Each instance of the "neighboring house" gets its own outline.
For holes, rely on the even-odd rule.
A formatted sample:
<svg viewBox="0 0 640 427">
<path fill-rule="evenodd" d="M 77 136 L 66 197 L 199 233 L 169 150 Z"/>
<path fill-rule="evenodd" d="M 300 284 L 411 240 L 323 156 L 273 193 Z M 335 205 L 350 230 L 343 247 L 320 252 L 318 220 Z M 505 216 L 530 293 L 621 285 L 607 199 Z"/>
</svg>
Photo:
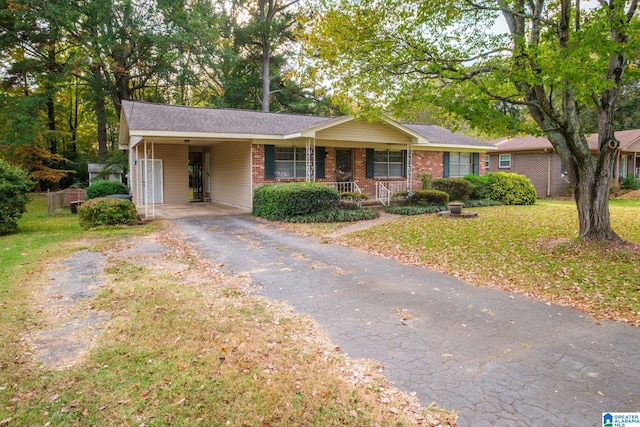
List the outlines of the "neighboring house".
<svg viewBox="0 0 640 427">
<path fill-rule="evenodd" d="M 154 204 L 182 204 L 191 201 L 210 201 L 250 210 L 252 206 L 253 189 L 266 184 L 297 181 L 313 181 L 327 183 L 342 191 L 364 192 L 387 204 L 391 195 L 399 191 L 421 189 L 421 173 L 431 173 L 434 178 L 463 176 L 471 173 L 484 174 L 484 154 L 496 148 L 485 142 L 451 132 L 438 126 L 402 124 L 386 119 L 378 123 L 359 121 L 350 116 L 336 117 L 321 117 L 239 110 L 202 108 L 123 101 L 119 141 L 121 148 L 129 150 L 130 168 L 129 183 L 135 204 L 147 206 Z"/>
<path fill-rule="evenodd" d="M 97 181 L 104 180 L 122 182 L 122 177 L 123 173 L 121 168 L 117 168 L 111 167 L 111 172 L 107 174 L 103 171 L 107 166 L 106 164 L 90 163 L 88 165 L 89 181 L 89 185 L 91 185 Z M 114 169 L 118 169 L 119 171 L 113 172 Z"/>
<path fill-rule="evenodd" d="M 542 137 L 524 136 L 498 139 L 490 142 L 498 148 L 486 157 L 485 169 L 489 172 L 511 172 L 525 175 L 531 180 L 537 191 L 538 197 L 554 197 L 570 195 L 570 187 L 565 167 L 549 140 Z M 614 172 L 614 179 L 619 180 L 629 175 L 640 177 L 640 129 L 635 130 L 619 131 L 614 134 L 621 144 Z M 593 134 L 588 137 L 588 143 L 591 151 L 594 156 L 598 153 L 598 134 Z"/>
</svg>

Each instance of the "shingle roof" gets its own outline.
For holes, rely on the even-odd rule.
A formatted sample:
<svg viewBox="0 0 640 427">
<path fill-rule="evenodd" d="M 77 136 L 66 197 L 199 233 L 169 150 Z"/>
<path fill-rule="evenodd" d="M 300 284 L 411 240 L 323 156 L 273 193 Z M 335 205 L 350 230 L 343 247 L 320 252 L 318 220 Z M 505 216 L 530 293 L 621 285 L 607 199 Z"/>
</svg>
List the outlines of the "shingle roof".
<svg viewBox="0 0 640 427">
<path fill-rule="evenodd" d="M 430 143 L 440 145 L 461 145 L 481 147 L 493 147 L 492 144 L 482 141 L 460 134 L 454 133 L 447 129 L 434 125 L 402 124 L 407 128 L 419 134 L 427 139 Z"/>
<path fill-rule="evenodd" d="M 129 130 L 141 131 L 206 133 L 214 134 L 261 135 L 279 136 L 284 135 L 292 135 L 336 122 L 337 124 L 350 116 L 328 117 L 273 113 L 233 109 L 204 108 L 131 101 L 122 101 L 122 108 Z M 432 125 L 397 124 L 400 129 L 404 128 L 421 136 L 434 145 L 469 146 L 473 147 L 494 148 L 491 144 L 459 134 L 438 126 Z"/>
<path fill-rule="evenodd" d="M 129 130 L 181 131 L 226 134 L 273 135 L 288 135 L 314 128 L 343 118 L 296 115 L 231 109 L 219 109 L 157 104 L 133 101 L 122 101 L 122 106 Z"/>
<path fill-rule="evenodd" d="M 546 138 L 527 135 L 519 137 L 505 137 L 490 141 L 490 143 L 498 147 L 498 152 L 533 151 L 548 149 L 553 149 L 551 142 Z M 623 152 L 630 146 L 640 140 L 640 128 L 635 130 L 615 131 L 615 135 L 622 145 L 620 147 Z M 598 151 L 598 133 L 587 136 L 587 140 L 590 150 L 594 151 Z"/>
</svg>

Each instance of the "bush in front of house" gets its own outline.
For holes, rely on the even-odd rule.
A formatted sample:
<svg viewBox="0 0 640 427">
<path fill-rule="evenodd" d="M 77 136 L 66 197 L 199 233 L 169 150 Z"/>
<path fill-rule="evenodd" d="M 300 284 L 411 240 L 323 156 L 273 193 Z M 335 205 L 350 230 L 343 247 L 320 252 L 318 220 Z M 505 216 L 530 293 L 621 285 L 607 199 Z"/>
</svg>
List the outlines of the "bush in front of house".
<svg viewBox="0 0 640 427">
<path fill-rule="evenodd" d="M 12 166 L 4 160 L 0 159 L 0 235 L 14 231 L 17 227 L 17 222 L 26 211 L 26 206 L 29 201 L 28 195 L 34 183 L 28 179 L 28 173 L 20 167 Z"/>
<path fill-rule="evenodd" d="M 626 190 L 636 190 L 640 189 L 640 179 L 636 178 L 633 174 L 629 174 L 622 180 L 621 185 L 621 189 Z"/>
<path fill-rule="evenodd" d="M 254 190 L 253 209 L 253 215 L 271 220 L 286 221 L 294 217 L 308 215 L 337 209 L 341 199 L 340 195 L 336 189 L 319 183 L 305 182 L 303 183 L 290 183 L 260 186 Z"/>
<path fill-rule="evenodd" d="M 490 192 L 491 192 L 489 179 L 488 175 L 481 175 L 468 174 L 463 179 L 467 181 L 471 184 L 472 189 L 469 195 L 469 200 L 486 200 L 490 198 Z"/>
<path fill-rule="evenodd" d="M 489 200 L 496 200 L 501 202 L 506 205 L 530 205 L 534 204 L 537 198 L 537 193 L 535 188 L 531 182 L 526 176 L 514 173 L 498 172 L 492 172 L 487 174 L 490 190 L 488 196 Z"/>
<path fill-rule="evenodd" d="M 416 215 L 429 214 L 436 213 L 447 210 L 447 206 L 411 205 L 406 205 L 402 206 L 396 205 L 388 205 L 384 207 L 384 211 L 388 213 L 399 215 L 409 215 L 407 216 Z"/>
<path fill-rule="evenodd" d="M 114 181 L 109 181 L 101 180 L 103 181 L 98 181 L 89 186 L 86 190 L 86 200 L 103 197 L 110 195 L 123 194 L 129 194 L 129 188 L 124 184 L 120 182 Z"/>
<path fill-rule="evenodd" d="M 363 202 L 370 199 L 370 196 L 366 194 L 357 192 L 344 192 L 339 194 L 341 198 L 340 209 L 358 209 L 362 207 Z"/>
<path fill-rule="evenodd" d="M 446 192 L 437 190 L 417 190 L 407 197 L 405 204 L 409 206 L 437 206 L 446 207 L 449 202 L 449 196 Z"/>
<path fill-rule="evenodd" d="M 379 210 L 369 208 L 359 209 L 348 208 L 346 209 L 340 209 L 328 210 L 300 216 L 291 217 L 286 220 L 287 222 L 298 223 L 319 223 L 342 222 L 351 222 L 374 219 L 379 217 Z"/>
<path fill-rule="evenodd" d="M 451 201 L 464 201 L 468 198 L 472 191 L 472 186 L 470 182 L 462 178 L 441 178 L 431 181 L 431 189 L 441 191 L 447 193 Z"/>
<path fill-rule="evenodd" d="M 81 227 L 88 229 L 100 226 L 129 225 L 136 222 L 138 215 L 134 204 L 130 200 L 103 197 L 86 200 L 78 209 L 78 215 Z"/>
</svg>

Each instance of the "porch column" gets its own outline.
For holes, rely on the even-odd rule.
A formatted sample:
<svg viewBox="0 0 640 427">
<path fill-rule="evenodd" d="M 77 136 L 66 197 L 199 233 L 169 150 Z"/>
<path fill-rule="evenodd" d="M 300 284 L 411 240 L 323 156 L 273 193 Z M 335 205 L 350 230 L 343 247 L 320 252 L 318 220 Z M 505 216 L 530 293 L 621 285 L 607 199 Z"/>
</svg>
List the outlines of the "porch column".
<svg viewBox="0 0 640 427">
<path fill-rule="evenodd" d="M 411 194 L 413 192 L 412 188 L 413 176 L 413 171 L 412 161 L 413 155 L 412 146 L 409 144 L 407 147 L 406 171 L 407 185 L 407 194 Z"/>
<path fill-rule="evenodd" d="M 316 175 L 315 170 L 315 138 L 307 138 L 306 143 L 306 182 L 315 182 Z"/>
</svg>

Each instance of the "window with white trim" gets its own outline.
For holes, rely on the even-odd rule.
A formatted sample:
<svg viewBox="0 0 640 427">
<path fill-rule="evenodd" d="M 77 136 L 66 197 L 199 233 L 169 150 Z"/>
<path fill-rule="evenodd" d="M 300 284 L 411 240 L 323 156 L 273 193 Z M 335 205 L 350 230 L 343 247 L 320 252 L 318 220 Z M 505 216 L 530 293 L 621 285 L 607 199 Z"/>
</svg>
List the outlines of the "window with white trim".
<svg viewBox="0 0 640 427">
<path fill-rule="evenodd" d="M 379 150 L 374 151 L 374 178 L 399 178 L 403 177 L 404 159 L 403 151 Z"/>
<path fill-rule="evenodd" d="M 499 157 L 499 168 L 511 168 L 511 154 L 500 154 Z"/>
<path fill-rule="evenodd" d="M 485 154 L 485 170 L 489 170 L 490 166 L 490 156 L 489 154 Z"/>
<path fill-rule="evenodd" d="M 275 178 L 306 178 L 306 147 L 281 147 L 275 146 Z"/>
<path fill-rule="evenodd" d="M 473 173 L 473 153 L 461 152 L 451 152 L 449 156 L 449 177 L 463 177 Z"/>
</svg>

